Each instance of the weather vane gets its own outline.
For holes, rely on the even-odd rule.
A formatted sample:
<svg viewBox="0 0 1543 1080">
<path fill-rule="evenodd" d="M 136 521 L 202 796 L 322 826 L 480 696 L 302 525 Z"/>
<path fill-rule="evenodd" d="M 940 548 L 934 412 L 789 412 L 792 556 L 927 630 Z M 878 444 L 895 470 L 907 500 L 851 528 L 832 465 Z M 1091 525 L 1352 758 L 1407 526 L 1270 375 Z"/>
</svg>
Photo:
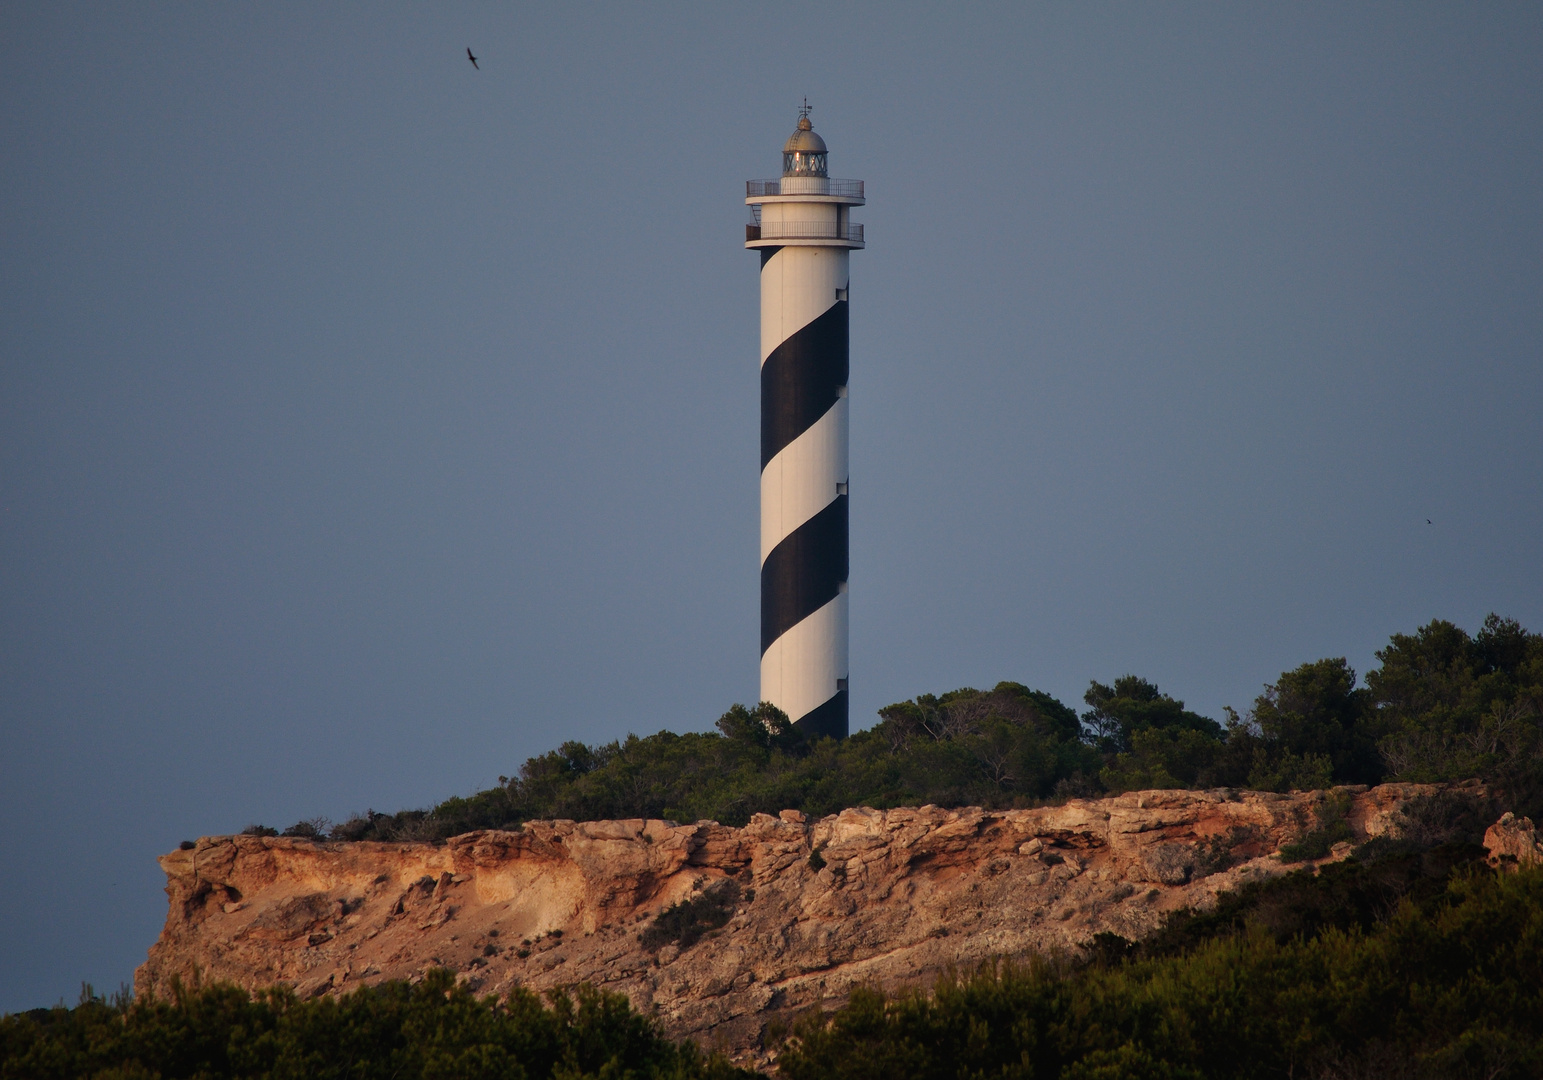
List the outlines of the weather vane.
<svg viewBox="0 0 1543 1080">
<path fill-rule="evenodd" d="M 801 119 L 807 119 L 812 109 L 808 102 L 807 96 L 804 96 L 803 103 L 799 110 Z"/>
</svg>

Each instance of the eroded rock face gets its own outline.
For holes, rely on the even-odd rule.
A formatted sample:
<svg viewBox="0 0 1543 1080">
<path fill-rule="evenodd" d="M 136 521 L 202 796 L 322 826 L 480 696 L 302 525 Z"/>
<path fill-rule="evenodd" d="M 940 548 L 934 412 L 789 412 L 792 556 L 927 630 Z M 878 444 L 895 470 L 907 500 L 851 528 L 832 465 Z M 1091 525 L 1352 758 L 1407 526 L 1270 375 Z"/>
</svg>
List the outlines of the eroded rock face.
<svg viewBox="0 0 1543 1080">
<path fill-rule="evenodd" d="M 415 979 L 432 966 L 450 967 L 480 993 L 588 982 L 625 993 L 644 1011 L 656 1011 L 670 1034 L 729 1049 L 743 1060 L 758 1060 L 760 1035 L 769 1018 L 819 1002 L 838 1003 L 855 983 L 896 987 L 928 983 L 944 970 L 993 957 L 1078 948 L 1101 930 L 1139 939 L 1176 908 L 1208 906 L 1218 892 L 1288 870 L 1273 853 L 1314 826 L 1331 797 L 1350 799 L 1349 821 L 1358 839 L 1399 832 L 1401 805 L 1439 789 L 1421 784 L 1289 795 L 1227 791 L 1150 791 L 1031 810 L 853 809 L 811 823 L 796 811 L 757 816 L 744 828 L 647 820 L 530 822 L 519 832 L 478 831 L 441 843 L 338 843 L 243 836 L 210 837 L 161 858 L 171 905 L 165 928 L 134 980 L 138 994 L 164 994 L 173 978 L 230 981 L 251 988 L 286 982 L 308 997 L 389 979 Z M 739 888 L 724 925 L 690 946 L 643 947 L 640 934 L 664 908 L 702 893 L 730 896 L 729 879 Z"/>
<path fill-rule="evenodd" d="M 1507 811 L 1499 820 L 1487 830 L 1484 839 L 1490 865 L 1497 868 L 1515 870 L 1521 866 L 1543 863 L 1543 843 L 1539 840 L 1534 824 L 1530 818 L 1524 817 L 1519 818 Z"/>
</svg>

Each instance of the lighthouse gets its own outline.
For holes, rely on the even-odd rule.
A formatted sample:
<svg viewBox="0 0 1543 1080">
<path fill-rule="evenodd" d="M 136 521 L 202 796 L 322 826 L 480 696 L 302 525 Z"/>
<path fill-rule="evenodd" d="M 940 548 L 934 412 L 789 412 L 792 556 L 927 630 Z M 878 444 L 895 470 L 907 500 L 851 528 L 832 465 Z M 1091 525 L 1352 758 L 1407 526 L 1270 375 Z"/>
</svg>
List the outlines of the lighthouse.
<svg viewBox="0 0 1543 1080">
<path fill-rule="evenodd" d="M 747 182 L 747 201 L 755 223 L 746 226 L 746 246 L 760 254 L 761 494 L 760 540 L 761 608 L 760 698 L 781 708 L 806 734 L 842 738 L 848 733 L 848 509 L 849 255 L 864 246 L 863 226 L 850 222 L 851 207 L 864 205 L 863 182 L 829 178 L 827 143 L 813 130 L 806 100 L 794 132 L 784 145 L 781 178 Z"/>
</svg>

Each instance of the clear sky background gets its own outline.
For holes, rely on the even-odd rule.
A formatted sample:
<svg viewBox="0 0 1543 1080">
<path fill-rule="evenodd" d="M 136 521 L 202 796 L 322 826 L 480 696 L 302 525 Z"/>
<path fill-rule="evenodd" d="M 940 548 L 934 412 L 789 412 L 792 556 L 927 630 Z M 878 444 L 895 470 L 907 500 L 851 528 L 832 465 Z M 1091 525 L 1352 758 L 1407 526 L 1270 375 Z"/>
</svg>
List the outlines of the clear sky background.
<svg viewBox="0 0 1543 1080">
<path fill-rule="evenodd" d="M 1344 654 L 1363 673 L 1386 638 L 1441 616 L 1473 630 L 1491 609 L 1543 629 L 1543 8 L 1536 4 L 1052 5 L 69 5 L 0 6 L 0 866 L 0 1011 L 32 1007 L 130 979 L 166 914 L 156 856 L 197 835 L 420 805 L 479 789 L 560 741 L 707 728 L 727 706 L 757 696 L 757 257 L 742 250 L 745 178 L 773 176 L 805 93 L 837 175 L 867 180 L 869 249 L 852 256 L 852 674 L 854 727 L 910 695 L 1016 679 L 1078 705 L 1088 681 L 1136 672 L 1213 717 L 1304 660 Z"/>
</svg>

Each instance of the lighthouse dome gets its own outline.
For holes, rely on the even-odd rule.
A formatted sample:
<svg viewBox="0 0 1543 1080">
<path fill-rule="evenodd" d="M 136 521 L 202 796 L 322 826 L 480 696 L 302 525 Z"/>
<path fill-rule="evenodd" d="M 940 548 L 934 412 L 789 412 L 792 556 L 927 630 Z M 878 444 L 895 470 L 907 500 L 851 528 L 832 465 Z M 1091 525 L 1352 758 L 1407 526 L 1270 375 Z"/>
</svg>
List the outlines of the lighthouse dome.
<svg viewBox="0 0 1543 1080">
<path fill-rule="evenodd" d="M 800 115 L 796 131 L 785 143 L 783 176 L 788 177 L 800 176 L 827 177 L 827 147 L 825 141 L 813 130 L 808 114 Z"/>
<path fill-rule="evenodd" d="M 827 153 L 827 147 L 822 137 L 813 131 L 811 122 L 807 116 L 801 116 L 798 122 L 797 128 L 793 134 L 787 141 L 784 148 L 784 153 L 803 152 Z"/>
</svg>

